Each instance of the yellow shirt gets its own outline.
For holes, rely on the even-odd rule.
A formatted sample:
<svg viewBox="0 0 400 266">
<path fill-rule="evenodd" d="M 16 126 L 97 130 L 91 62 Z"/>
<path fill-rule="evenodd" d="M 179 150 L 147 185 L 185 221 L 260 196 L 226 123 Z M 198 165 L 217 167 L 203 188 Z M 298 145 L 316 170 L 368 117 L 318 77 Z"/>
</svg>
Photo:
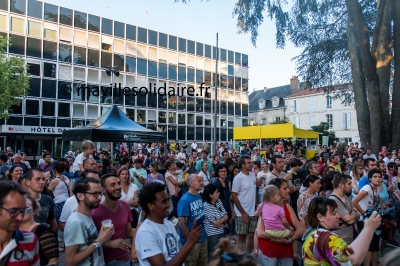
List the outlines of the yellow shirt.
<svg viewBox="0 0 400 266">
<path fill-rule="evenodd" d="M 329 166 L 334 168 L 336 172 L 342 173 L 341 169 L 339 164 L 338 164 L 335 166 L 331 164 Z"/>
</svg>

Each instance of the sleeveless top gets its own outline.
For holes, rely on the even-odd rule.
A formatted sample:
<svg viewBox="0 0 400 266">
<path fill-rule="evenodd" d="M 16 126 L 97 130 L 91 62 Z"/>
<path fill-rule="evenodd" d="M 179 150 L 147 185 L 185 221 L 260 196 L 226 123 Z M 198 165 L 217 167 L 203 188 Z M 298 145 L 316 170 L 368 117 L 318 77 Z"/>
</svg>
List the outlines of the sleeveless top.
<svg viewBox="0 0 400 266">
<path fill-rule="evenodd" d="M 279 258 L 277 259 L 286 258 L 293 258 L 293 254 L 292 245 L 290 244 L 287 245 L 283 244 L 276 243 L 266 240 L 267 239 L 258 238 L 259 240 L 259 247 L 262 254 L 270 258 Z M 285 216 L 288 221 L 289 225 L 293 226 L 292 225 L 290 214 L 286 203 L 282 203 L 284 204 L 284 208 Z"/>
<path fill-rule="evenodd" d="M 53 194 L 55 195 L 54 202 L 55 204 L 60 203 L 65 201 L 69 198 L 68 187 L 69 182 L 70 182 L 68 178 L 65 178 L 65 180 L 59 179 L 61 178 L 55 177 L 57 178 L 59 182 L 58 183 L 54 189 Z"/>
</svg>

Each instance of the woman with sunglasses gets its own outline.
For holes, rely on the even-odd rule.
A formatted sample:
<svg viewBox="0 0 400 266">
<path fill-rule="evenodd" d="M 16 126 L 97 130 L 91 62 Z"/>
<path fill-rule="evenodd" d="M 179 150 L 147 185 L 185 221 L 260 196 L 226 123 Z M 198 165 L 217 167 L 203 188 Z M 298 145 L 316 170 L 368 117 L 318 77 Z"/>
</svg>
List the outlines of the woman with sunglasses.
<svg viewBox="0 0 400 266">
<path fill-rule="evenodd" d="M 374 209 L 380 207 L 380 209 L 384 209 L 382 199 L 380 199 L 379 194 L 382 189 L 381 183 L 383 179 L 381 171 L 377 169 L 373 169 L 368 172 L 368 178 L 371 183 L 362 187 L 359 193 L 355 199 L 353 199 L 353 203 L 356 208 L 361 214 L 359 222 L 358 221 L 357 225 L 360 232 L 364 227 L 364 219 L 366 216 L 366 211 L 369 209 Z M 375 233 L 369 246 L 368 252 L 364 260 L 364 265 L 378 265 L 378 257 L 380 236 Z"/>
<path fill-rule="evenodd" d="M 25 231 L 32 232 L 37 236 L 39 244 L 40 265 L 47 265 L 51 264 L 58 265 L 59 257 L 58 240 L 56 235 L 50 228 L 48 224 L 42 224 L 35 222 L 34 217 L 39 210 L 40 207 L 37 201 L 30 196 L 26 196 L 26 204 L 27 208 L 22 220 L 20 227 L 20 229 Z"/>
</svg>

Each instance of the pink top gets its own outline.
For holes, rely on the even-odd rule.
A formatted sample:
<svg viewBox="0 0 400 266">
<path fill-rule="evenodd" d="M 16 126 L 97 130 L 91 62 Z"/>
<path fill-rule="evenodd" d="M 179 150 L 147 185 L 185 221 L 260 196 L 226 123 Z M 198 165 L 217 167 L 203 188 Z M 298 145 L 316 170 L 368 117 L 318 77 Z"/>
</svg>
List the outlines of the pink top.
<svg viewBox="0 0 400 266">
<path fill-rule="evenodd" d="M 284 230 L 285 228 L 281 220 L 285 215 L 284 209 L 278 205 L 270 203 L 262 203 L 264 204 L 260 204 L 257 208 L 257 211 L 260 212 L 262 208 L 262 218 L 264 222 L 265 230 Z"/>
</svg>

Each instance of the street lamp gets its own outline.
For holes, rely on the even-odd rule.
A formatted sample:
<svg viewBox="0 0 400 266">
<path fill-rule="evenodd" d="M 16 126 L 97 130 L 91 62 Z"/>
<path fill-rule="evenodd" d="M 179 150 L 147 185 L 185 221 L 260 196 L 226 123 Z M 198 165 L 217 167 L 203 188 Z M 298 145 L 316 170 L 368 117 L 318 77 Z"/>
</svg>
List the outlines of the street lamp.
<svg viewBox="0 0 400 266">
<path fill-rule="evenodd" d="M 114 75 L 118 77 L 120 74 L 118 68 L 118 66 L 110 66 L 108 67 L 107 67 L 105 71 L 108 76 L 111 76 L 111 96 L 112 102 L 111 102 L 113 106 L 113 89 L 114 79 Z"/>
</svg>

